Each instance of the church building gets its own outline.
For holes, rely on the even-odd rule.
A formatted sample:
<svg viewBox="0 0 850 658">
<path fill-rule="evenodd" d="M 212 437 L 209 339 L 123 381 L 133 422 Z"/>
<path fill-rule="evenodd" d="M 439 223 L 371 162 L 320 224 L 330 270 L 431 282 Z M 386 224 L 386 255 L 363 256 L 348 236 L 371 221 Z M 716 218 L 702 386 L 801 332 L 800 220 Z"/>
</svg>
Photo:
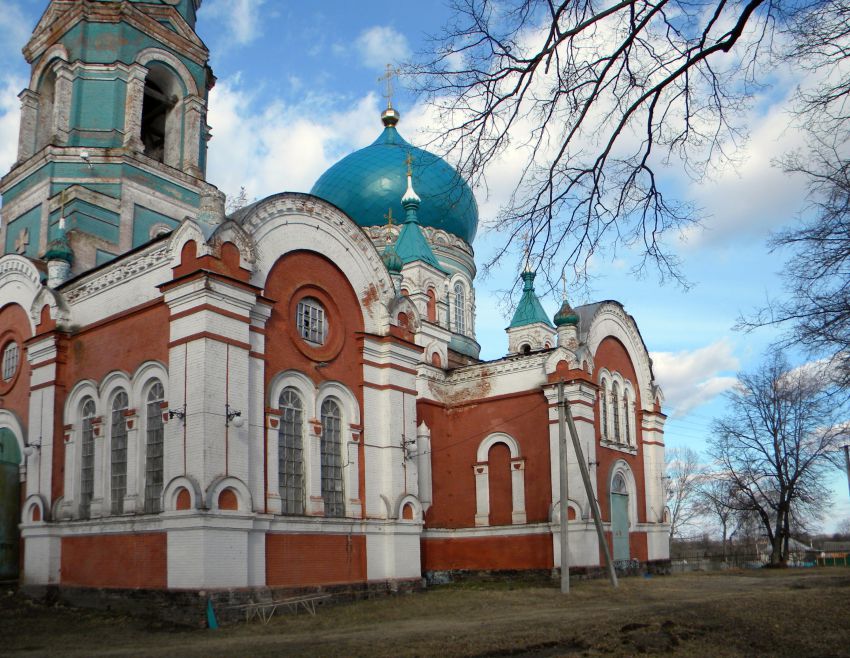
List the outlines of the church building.
<svg viewBox="0 0 850 658">
<path fill-rule="evenodd" d="M 479 217 L 472 190 L 449 163 L 404 141 L 399 113 L 390 106 L 375 121 L 375 142 L 332 165 L 307 193 L 280 192 L 227 215 L 224 195 L 205 179 L 208 142 L 207 103 L 215 79 L 194 23 L 202 0 L 51 0 L 23 52 L 32 74 L 22 93 L 18 160 L 0 181 L 0 580 L 18 578 L 23 585 L 122 589 L 299 588 L 414 583 L 443 572 L 558 569 L 560 523 L 569 522 L 571 565 L 592 569 L 604 564 L 574 450 L 568 448 L 569 500 L 559 500 L 557 386 L 563 381 L 614 560 L 647 563 L 668 560 L 662 398 L 643 339 L 633 319 L 616 300 L 562 309 L 550 319 L 534 291 L 535 271 L 522 271 L 522 296 L 507 331 L 504 357 L 482 362 L 476 337 L 475 238 Z"/>
</svg>

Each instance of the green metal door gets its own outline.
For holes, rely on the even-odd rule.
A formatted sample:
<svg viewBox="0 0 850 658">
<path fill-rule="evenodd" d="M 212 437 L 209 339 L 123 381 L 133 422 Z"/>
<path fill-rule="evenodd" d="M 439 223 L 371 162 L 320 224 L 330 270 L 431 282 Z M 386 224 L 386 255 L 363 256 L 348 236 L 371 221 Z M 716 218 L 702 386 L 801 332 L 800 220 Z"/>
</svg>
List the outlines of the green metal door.
<svg viewBox="0 0 850 658">
<path fill-rule="evenodd" d="M 20 516 L 20 491 L 19 468 L 21 457 L 16 438 L 10 430 L 3 428 L 0 432 L 0 581 L 17 579 L 19 564 L 19 532 L 18 527 Z"/>
<path fill-rule="evenodd" d="M 630 560 L 629 543 L 628 497 L 628 495 L 613 493 L 611 495 L 611 524 L 613 539 L 613 558 L 615 561 Z"/>
</svg>

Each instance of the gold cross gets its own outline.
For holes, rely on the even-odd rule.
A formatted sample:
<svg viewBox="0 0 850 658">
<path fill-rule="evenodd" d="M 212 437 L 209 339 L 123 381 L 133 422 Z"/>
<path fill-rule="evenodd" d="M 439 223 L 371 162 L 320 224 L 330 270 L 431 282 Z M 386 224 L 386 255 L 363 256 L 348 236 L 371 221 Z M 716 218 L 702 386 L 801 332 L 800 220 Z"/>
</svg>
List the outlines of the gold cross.
<svg viewBox="0 0 850 658">
<path fill-rule="evenodd" d="M 412 175 L 412 164 L 413 160 L 412 156 L 410 152 L 408 152 L 406 157 L 405 162 L 407 166 L 407 175 L 410 176 Z"/>
<path fill-rule="evenodd" d="M 388 208 L 388 213 L 384 215 L 384 219 L 386 219 L 388 228 L 392 228 L 391 227 L 393 223 L 392 208 Z"/>
<path fill-rule="evenodd" d="M 387 100 L 387 109 L 392 109 L 393 82 L 393 78 L 397 77 L 399 73 L 399 69 L 394 67 L 388 63 L 386 66 L 386 73 L 382 76 L 378 78 L 378 82 L 386 82 L 386 90 L 383 95 Z"/>
<path fill-rule="evenodd" d="M 566 276 L 565 271 L 562 271 L 562 282 L 563 298 L 562 296 L 563 301 L 567 301 L 567 295 Z"/>
<path fill-rule="evenodd" d="M 29 233 L 28 228 L 25 227 L 19 232 L 15 242 L 15 250 L 17 254 L 24 254 L 26 250 L 29 243 Z"/>
</svg>

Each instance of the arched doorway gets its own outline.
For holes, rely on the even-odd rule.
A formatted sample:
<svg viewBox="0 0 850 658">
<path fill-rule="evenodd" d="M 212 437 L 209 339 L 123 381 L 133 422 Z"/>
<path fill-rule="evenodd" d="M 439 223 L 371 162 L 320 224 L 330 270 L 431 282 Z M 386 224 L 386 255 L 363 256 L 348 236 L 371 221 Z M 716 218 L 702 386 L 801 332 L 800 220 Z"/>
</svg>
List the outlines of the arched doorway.
<svg viewBox="0 0 850 658">
<path fill-rule="evenodd" d="M 611 526 L 613 541 L 613 560 L 621 561 L 630 559 L 629 542 L 629 519 L 628 514 L 629 500 L 627 487 L 622 473 L 617 473 L 612 480 L 611 489 Z"/>
<path fill-rule="evenodd" d="M 0 581 L 17 579 L 19 567 L 19 551 L 20 539 L 18 526 L 20 518 L 20 482 L 19 467 L 22 459 L 16 436 L 7 428 L 0 428 Z"/>
</svg>

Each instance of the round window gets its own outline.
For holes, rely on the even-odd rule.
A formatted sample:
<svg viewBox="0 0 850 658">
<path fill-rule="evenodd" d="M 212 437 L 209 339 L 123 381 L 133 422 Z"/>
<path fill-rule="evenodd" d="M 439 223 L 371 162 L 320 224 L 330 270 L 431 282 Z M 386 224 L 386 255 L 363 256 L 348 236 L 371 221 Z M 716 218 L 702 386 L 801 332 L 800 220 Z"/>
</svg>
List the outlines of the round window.
<svg viewBox="0 0 850 658">
<path fill-rule="evenodd" d="M 20 362 L 20 347 L 16 340 L 11 340 L 5 344 L 2 350 L 2 359 L 0 362 L 0 374 L 4 383 L 10 382 L 14 378 L 17 373 Z"/>
<path fill-rule="evenodd" d="M 324 345 L 327 340 L 328 329 L 327 318 L 324 307 L 316 298 L 310 297 L 305 297 L 297 304 L 296 319 L 296 326 L 298 334 L 306 341 L 314 345 Z"/>
</svg>

